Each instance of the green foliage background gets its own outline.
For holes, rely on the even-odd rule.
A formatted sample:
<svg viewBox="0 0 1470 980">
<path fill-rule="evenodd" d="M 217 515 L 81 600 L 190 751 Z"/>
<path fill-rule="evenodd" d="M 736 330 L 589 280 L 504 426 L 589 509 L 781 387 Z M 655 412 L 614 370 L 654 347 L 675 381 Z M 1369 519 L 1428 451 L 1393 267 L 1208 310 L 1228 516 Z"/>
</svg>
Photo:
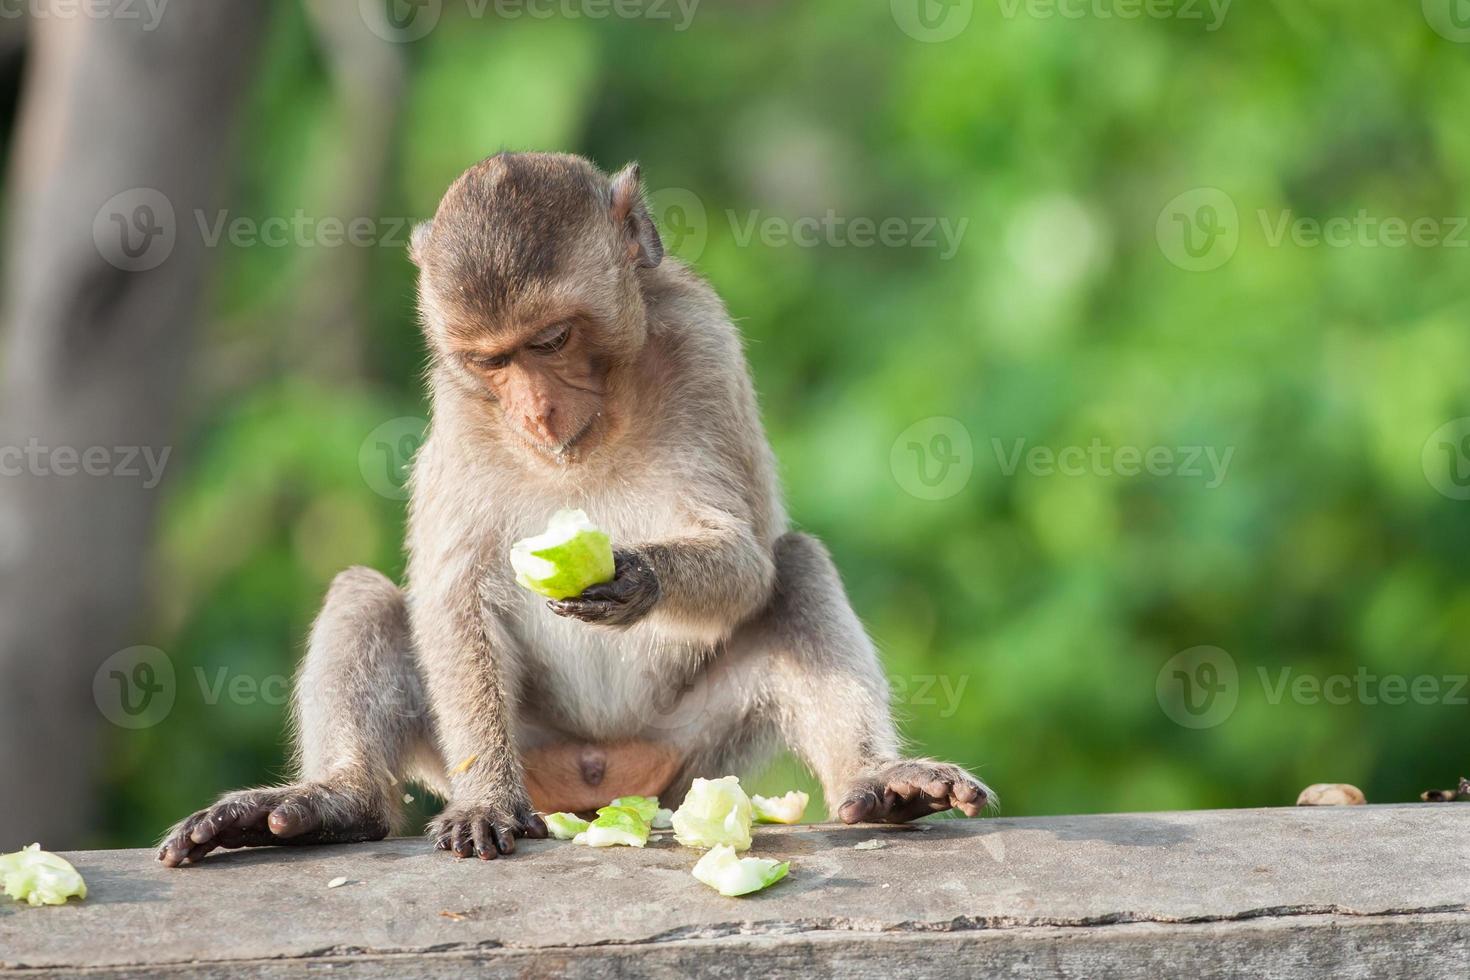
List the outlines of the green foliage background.
<svg viewBox="0 0 1470 980">
<path fill-rule="evenodd" d="M 1415 3 L 1257 2 L 1232 6 L 1217 31 L 1188 19 L 1041 16 L 996 0 L 976 0 L 970 27 L 944 43 L 922 43 L 901 32 L 883 0 L 705 1 L 685 32 L 666 21 L 474 17 L 450 0 L 437 31 L 404 48 L 409 88 L 378 215 L 425 217 L 459 170 L 499 148 L 576 150 L 611 168 L 639 158 L 651 188 L 688 188 L 706 209 L 707 243 L 697 261 L 739 319 L 796 522 L 827 540 L 897 683 L 906 733 L 919 750 L 970 764 L 998 789 L 1006 815 L 1288 804 L 1311 781 L 1353 781 L 1375 802 L 1406 800 L 1466 773 L 1470 710 L 1446 697 L 1397 705 L 1355 695 L 1342 705 L 1271 696 L 1281 674 L 1457 677 L 1470 671 L 1470 504 L 1435 491 L 1420 457 L 1433 431 L 1470 411 L 1466 238 L 1457 247 L 1303 246 L 1269 236 L 1280 216 L 1442 218 L 1470 214 L 1470 140 L 1462 94 L 1470 87 L 1470 48 L 1435 33 Z M 373 250 L 363 369 L 350 378 L 309 369 L 311 249 L 221 248 L 187 431 L 176 450 L 140 640 L 168 650 L 180 675 L 178 702 L 165 723 L 141 732 L 111 731 L 104 844 L 140 844 L 220 790 L 269 780 L 283 769 L 285 708 L 278 697 L 208 698 L 195 680 L 290 675 L 330 576 L 354 562 L 401 574 L 402 503 L 373 492 L 358 468 L 363 441 L 385 420 L 424 415 L 410 266 L 398 247 Z M 317 211 L 331 182 L 340 110 L 311 31 L 295 5 L 281 5 L 248 119 L 233 209 L 253 218 Z M 992 439 L 1009 451 L 1020 438 L 1029 446 L 1207 446 L 1234 452 L 1226 478 L 1004 473 Z M 961 248 L 803 247 L 739 240 L 748 218 L 820 216 L 969 219 Z M 1159 214 L 1175 196 L 1198 187 L 1221 188 L 1239 208 L 1239 250 L 1220 269 L 1192 273 L 1169 262 L 1155 234 Z M 889 457 L 899 433 L 931 415 L 958 418 L 974 443 L 974 473 L 959 494 L 934 502 L 904 492 Z M 1238 667 L 1238 707 L 1218 726 L 1196 730 L 1171 722 L 1155 693 L 1160 671 L 1174 654 L 1203 644 L 1226 649 Z M 759 782 L 772 790 L 804 778 L 788 761 Z"/>
</svg>

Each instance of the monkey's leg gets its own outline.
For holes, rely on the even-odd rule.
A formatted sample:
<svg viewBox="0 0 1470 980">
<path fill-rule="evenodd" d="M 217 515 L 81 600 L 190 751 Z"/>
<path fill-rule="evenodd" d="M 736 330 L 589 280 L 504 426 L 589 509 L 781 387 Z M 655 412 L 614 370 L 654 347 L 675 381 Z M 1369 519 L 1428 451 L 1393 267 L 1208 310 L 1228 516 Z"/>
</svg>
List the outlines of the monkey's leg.
<svg viewBox="0 0 1470 980">
<path fill-rule="evenodd" d="M 356 567 L 340 574 L 334 581 L 312 631 L 308 650 L 297 678 L 294 702 L 299 780 L 285 786 L 235 791 L 177 824 L 166 837 L 157 857 L 168 867 L 198 860 L 214 849 L 287 844 L 347 843 L 384 838 L 398 815 L 402 779 L 414 778 L 442 790 L 444 766 L 432 744 L 428 711 L 414 657 L 404 594 L 378 572 Z"/>
<path fill-rule="evenodd" d="M 822 545 L 804 534 L 786 534 L 776 546 L 777 587 L 769 606 L 731 639 L 728 649 L 682 699 L 679 714 L 689 719 L 682 730 L 689 763 L 669 791 L 676 804 L 694 776 L 717 777 L 735 771 L 759 756 L 774 737 L 783 739 L 821 781 L 831 810 L 845 822 L 901 822 L 953 808 L 975 816 L 991 796 L 984 784 L 959 766 L 927 759 L 902 758 L 891 716 L 887 685 L 874 648 L 850 606 L 836 570 Z"/>
</svg>

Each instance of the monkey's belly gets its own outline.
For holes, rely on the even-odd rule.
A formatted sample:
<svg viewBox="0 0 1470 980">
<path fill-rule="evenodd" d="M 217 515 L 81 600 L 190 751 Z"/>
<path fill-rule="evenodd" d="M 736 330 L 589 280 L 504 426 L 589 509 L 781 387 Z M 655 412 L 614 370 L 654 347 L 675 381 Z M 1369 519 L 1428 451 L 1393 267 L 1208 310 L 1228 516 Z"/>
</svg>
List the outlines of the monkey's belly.
<svg viewBox="0 0 1470 980">
<path fill-rule="evenodd" d="M 673 747 L 648 741 L 626 740 L 607 744 L 561 742 L 533 747 L 525 751 L 522 758 L 528 788 L 534 808 L 543 812 L 593 812 L 616 797 L 633 795 L 656 796 L 670 785 L 682 761 Z M 679 801 L 662 801 L 667 806 L 676 806 Z"/>
</svg>

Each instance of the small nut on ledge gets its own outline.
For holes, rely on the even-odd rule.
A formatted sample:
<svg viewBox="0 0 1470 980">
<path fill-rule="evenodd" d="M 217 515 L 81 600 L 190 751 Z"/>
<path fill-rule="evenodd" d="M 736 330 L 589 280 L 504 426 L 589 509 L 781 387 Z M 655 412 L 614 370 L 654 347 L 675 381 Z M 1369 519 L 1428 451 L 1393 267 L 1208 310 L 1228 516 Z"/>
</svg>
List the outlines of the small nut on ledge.
<svg viewBox="0 0 1470 980">
<path fill-rule="evenodd" d="M 1297 800 L 1296 806 L 1328 806 L 1363 805 L 1367 802 L 1361 790 L 1351 784 L 1329 784 L 1324 783 L 1312 785 L 1303 790 Z"/>
</svg>

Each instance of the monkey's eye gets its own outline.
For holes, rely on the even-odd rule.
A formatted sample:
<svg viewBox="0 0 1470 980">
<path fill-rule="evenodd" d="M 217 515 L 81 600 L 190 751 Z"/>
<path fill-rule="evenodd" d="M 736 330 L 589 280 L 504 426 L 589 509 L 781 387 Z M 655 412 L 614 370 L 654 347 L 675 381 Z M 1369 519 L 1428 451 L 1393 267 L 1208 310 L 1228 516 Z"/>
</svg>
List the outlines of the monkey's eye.
<svg viewBox="0 0 1470 980">
<path fill-rule="evenodd" d="M 511 361 L 511 355 L 502 354 L 493 356 L 472 356 L 468 359 L 474 367 L 483 370 L 497 370 L 506 367 Z"/>
<path fill-rule="evenodd" d="M 551 336 L 547 338 L 528 345 L 528 349 L 539 354 L 552 354 L 561 350 L 569 340 L 572 328 L 568 325 L 561 328 Z"/>
</svg>

